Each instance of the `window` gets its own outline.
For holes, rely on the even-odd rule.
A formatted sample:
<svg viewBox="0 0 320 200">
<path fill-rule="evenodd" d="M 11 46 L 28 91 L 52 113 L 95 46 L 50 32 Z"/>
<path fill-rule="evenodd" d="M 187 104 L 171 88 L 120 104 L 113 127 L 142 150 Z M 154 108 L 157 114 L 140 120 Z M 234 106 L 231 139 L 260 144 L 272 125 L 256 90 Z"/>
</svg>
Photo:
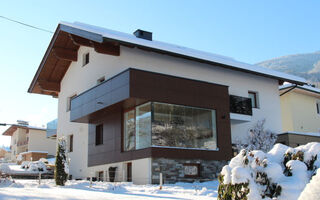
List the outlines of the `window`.
<svg viewBox="0 0 320 200">
<path fill-rule="evenodd" d="M 85 53 L 83 56 L 83 65 L 81 66 L 84 66 L 88 64 L 89 62 L 89 57 L 90 59 L 89 53 Z"/>
<path fill-rule="evenodd" d="M 105 77 L 104 76 L 102 77 L 101 78 L 97 80 L 97 85 L 105 81 Z"/>
<path fill-rule="evenodd" d="M 320 102 L 319 100 L 316 104 L 317 114 L 320 114 Z"/>
<path fill-rule="evenodd" d="M 248 93 L 250 100 L 251 98 L 252 108 L 258 108 L 259 107 L 258 102 L 258 93 L 256 92 L 249 91 Z"/>
<path fill-rule="evenodd" d="M 96 174 L 98 174 L 98 181 L 102 181 L 100 182 L 104 181 L 104 172 L 102 171 L 100 171 Z"/>
<path fill-rule="evenodd" d="M 77 96 L 76 94 L 73 95 L 67 98 L 67 109 L 66 110 L 67 112 L 71 110 L 71 100 Z"/>
<path fill-rule="evenodd" d="M 127 151 L 146 148 L 151 146 L 160 147 L 192 148 L 201 149 L 208 149 L 212 150 L 217 149 L 216 130 L 216 114 L 215 110 L 206 109 L 170 104 L 151 102 L 138 106 L 134 109 L 124 113 L 124 147 L 124 151 Z"/>
<path fill-rule="evenodd" d="M 99 125 L 97 125 L 96 128 L 96 135 L 95 144 L 98 145 L 104 144 L 103 143 L 103 125 L 101 124 Z"/>
<path fill-rule="evenodd" d="M 70 135 L 69 138 L 69 152 L 73 152 L 73 135 Z"/>
<path fill-rule="evenodd" d="M 133 110 L 126 112 L 124 115 L 124 149 L 125 151 L 134 150 L 135 148 L 135 110 Z"/>
</svg>

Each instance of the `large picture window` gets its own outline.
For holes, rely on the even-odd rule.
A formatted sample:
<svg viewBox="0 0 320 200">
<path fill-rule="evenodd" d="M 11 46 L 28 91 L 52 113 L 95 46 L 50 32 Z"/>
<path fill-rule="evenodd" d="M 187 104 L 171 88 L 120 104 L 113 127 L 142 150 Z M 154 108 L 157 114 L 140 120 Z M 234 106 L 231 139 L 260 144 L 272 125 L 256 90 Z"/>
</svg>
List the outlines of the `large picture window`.
<svg viewBox="0 0 320 200">
<path fill-rule="evenodd" d="M 124 150 L 126 151 L 146 148 L 151 146 L 156 147 L 164 147 L 183 148 L 198 149 L 213 150 L 217 149 L 216 116 L 215 110 L 205 109 L 185 106 L 153 102 L 151 102 L 138 106 L 134 109 L 124 113 Z"/>
</svg>

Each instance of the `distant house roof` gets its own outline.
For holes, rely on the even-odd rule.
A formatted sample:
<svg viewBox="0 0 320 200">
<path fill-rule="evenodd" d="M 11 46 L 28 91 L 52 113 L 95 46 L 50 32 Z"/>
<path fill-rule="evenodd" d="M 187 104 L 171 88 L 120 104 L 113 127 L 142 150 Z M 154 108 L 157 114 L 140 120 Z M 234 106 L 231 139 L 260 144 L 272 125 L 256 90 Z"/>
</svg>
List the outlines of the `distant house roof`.
<svg viewBox="0 0 320 200">
<path fill-rule="evenodd" d="M 230 69 L 255 74 L 276 79 L 280 81 L 285 81 L 297 84 L 305 84 L 306 80 L 303 78 L 287 74 L 262 67 L 237 61 L 231 58 L 219 55 L 201 51 L 166 43 L 157 41 L 138 38 L 132 34 L 124 33 L 90 25 L 77 22 L 71 23 L 65 22 L 61 22 L 58 26 L 40 65 L 28 90 L 28 92 L 57 96 L 60 90 L 60 82 L 72 61 L 77 61 L 77 52 L 80 46 L 88 46 L 93 47 L 98 53 L 104 53 L 116 56 L 120 55 L 119 45 L 131 47 L 136 47 L 144 50 L 151 51 L 196 61 L 209 64 L 212 64 Z"/>
<path fill-rule="evenodd" d="M 315 87 L 313 87 L 309 85 L 297 85 L 293 84 L 289 83 L 291 84 L 285 84 L 279 87 L 279 90 L 282 91 L 287 91 L 287 90 L 292 88 L 293 89 L 297 89 L 295 88 L 303 90 L 317 94 L 319 94 L 320 96 L 320 89 Z"/>
<path fill-rule="evenodd" d="M 2 133 L 2 135 L 8 136 L 12 136 L 15 131 L 19 128 L 26 129 L 37 130 L 41 130 L 45 131 L 47 129 L 38 127 L 28 125 L 24 125 L 14 124 L 16 125 L 11 125 L 7 130 Z"/>
</svg>

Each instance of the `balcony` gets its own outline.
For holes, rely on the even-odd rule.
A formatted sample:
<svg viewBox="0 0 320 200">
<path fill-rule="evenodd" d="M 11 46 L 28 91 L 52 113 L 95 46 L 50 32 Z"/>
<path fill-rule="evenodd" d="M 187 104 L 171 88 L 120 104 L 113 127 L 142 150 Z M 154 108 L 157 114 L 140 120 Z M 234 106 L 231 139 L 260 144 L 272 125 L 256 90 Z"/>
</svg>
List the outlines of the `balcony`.
<svg viewBox="0 0 320 200">
<path fill-rule="evenodd" d="M 235 122 L 248 122 L 252 120 L 252 107 L 251 100 L 250 98 L 233 95 L 230 95 L 230 119 Z"/>
<path fill-rule="evenodd" d="M 28 144 L 28 141 L 26 140 L 24 141 L 18 141 L 17 144 L 18 147 L 23 146 Z"/>
<path fill-rule="evenodd" d="M 228 100 L 229 100 L 228 87 L 211 83 L 189 79 L 135 69 L 130 68 L 83 92 L 71 100 L 70 122 L 93 123 L 97 122 L 104 117 L 115 110 L 125 110 L 149 101 L 162 102 L 193 107 L 196 107 L 222 110 L 221 115 L 227 115 L 229 105 Z"/>
<path fill-rule="evenodd" d="M 56 119 L 47 123 L 47 127 L 46 134 L 47 138 L 55 138 L 57 135 L 57 124 L 58 120 Z"/>
</svg>

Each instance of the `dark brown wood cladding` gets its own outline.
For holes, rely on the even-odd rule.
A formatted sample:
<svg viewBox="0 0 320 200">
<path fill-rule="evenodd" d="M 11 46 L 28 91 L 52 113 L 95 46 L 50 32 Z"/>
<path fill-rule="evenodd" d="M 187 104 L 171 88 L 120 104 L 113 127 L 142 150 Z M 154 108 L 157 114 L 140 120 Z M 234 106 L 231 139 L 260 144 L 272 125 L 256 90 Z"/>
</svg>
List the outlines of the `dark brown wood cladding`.
<svg viewBox="0 0 320 200">
<path fill-rule="evenodd" d="M 76 100 L 79 102 L 72 102 L 72 107 L 75 106 L 75 110 L 91 102 L 97 103 L 97 98 L 107 98 L 103 95 L 110 97 L 110 91 L 114 91 L 114 95 L 119 93 L 115 91 L 128 82 L 128 98 L 124 99 L 113 97 L 118 100 L 109 105 L 103 104 L 92 106 L 93 113 L 84 115 L 71 111 L 71 118 L 87 123 L 98 124 L 103 124 L 103 144 L 95 146 L 95 125 L 89 125 L 88 152 L 88 166 L 92 166 L 151 157 L 163 157 L 177 159 L 194 159 L 217 160 L 226 160 L 230 159 L 232 154 L 229 112 L 229 102 L 228 87 L 220 85 L 166 75 L 134 69 L 129 69 L 119 74 L 122 78 L 117 79 L 118 75 L 93 88 L 80 95 L 72 101 Z M 152 147 L 144 149 L 125 152 L 122 151 L 122 119 L 124 110 L 146 101 L 152 101 L 207 108 L 216 110 L 217 118 L 217 128 L 218 150 L 214 151 L 185 149 Z M 120 86 L 112 89 L 113 85 Z M 83 110 L 89 109 L 89 107 Z"/>
</svg>

